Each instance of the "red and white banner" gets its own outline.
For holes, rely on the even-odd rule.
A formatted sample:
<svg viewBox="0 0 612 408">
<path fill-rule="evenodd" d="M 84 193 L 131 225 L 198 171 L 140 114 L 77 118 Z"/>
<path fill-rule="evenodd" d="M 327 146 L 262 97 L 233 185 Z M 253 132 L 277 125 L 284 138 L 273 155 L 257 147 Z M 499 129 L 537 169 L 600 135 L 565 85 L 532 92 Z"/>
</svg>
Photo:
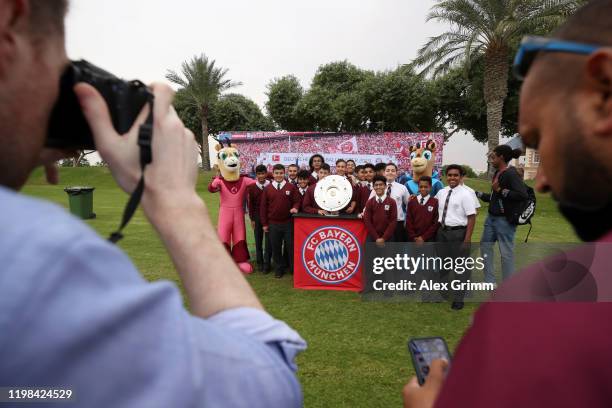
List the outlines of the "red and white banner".
<svg viewBox="0 0 612 408">
<path fill-rule="evenodd" d="M 345 219 L 329 217 L 304 217 L 296 216 L 294 220 L 294 287 L 304 289 L 360 291 L 363 289 L 362 264 L 364 253 L 364 245 L 367 235 L 366 227 L 360 219 Z"/>
<path fill-rule="evenodd" d="M 365 133 L 328 133 L 306 132 L 227 132 L 219 135 L 220 138 L 230 138 L 240 151 L 241 167 L 245 173 L 253 172 L 256 165 L 281 163 L 286 165 L 297 162 L 301 167 L 306 166 L 310 156 L 316 153 L 323 155 L 332 167 L 338 158 L 347 159 L 352 158 L 358 163 L 362 157 L 371 163 L 392 161 L 398 165 L 401 171 L 411 171 L 410 154 L 410 146 L 433 140 L 437 144 L 434 170 L 440 171 L 442 166 L 444 138 L 442 133 L 416 133 L 388 132 L 371 134 Z"/>
</svg>

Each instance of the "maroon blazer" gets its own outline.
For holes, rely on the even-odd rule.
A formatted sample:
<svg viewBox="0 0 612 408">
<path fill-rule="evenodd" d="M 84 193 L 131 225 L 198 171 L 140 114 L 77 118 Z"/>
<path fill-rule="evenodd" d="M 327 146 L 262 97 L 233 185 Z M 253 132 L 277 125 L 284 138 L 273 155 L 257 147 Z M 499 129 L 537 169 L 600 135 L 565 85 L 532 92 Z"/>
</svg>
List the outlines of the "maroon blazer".
<svg viewBox="0 0 612 408">
<path fill-rule="evenodd" d="M 377 202 L 378 197 L 376 195 L 367 202 L 363 219 L 369 235 L 373 239 L 383 238 L 386 241 L 390 240 L 394 234 L 397 222 L 397 204 L 393 198 L 386 197 L 381 204 Z"/>
<path fill-rule="evenodd" d="M 416 237 L 421 236 L 424 241 L 430 241 L 434 239 L 439 225 L 438 220 L 438 201 L 436 198 L 430 197 L 424 205 L 419 204 L 418 198 L 412 198 L 409 202 L 407 209 L 406 222 L 406 228 L 409 241 L 414 241 Z"/>
<path fill-rule="evenodd" d="M 284 224 L 290 222 L 291 218 L 290 210 L 294 208 L 299 211 L 300 203 L 299 193 L 293 184 L 286 182 L 280 191 L 273 185 L 277 182 L 273 182 L 265 187 L 261 196 L 260 211 L 261 222 L 263 226 L 268 226 L 270 223 L 275 224 Z"/>
</svg>

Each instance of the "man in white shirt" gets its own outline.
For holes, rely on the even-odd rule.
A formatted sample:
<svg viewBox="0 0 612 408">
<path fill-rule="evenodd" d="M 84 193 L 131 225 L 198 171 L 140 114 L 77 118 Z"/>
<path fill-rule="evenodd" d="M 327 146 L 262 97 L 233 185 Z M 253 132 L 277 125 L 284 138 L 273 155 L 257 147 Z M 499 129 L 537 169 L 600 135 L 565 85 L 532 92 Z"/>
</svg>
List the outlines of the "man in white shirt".
<svg viewBox="0 0 612 408">
<path fill-rule="evenodd" d="M 386 195 L 394 200 L 397 206 L 397 222 L 393 238 L 394 242 L 407 242 L 407 236 L 405 224 L 406 211 L 405 211 L 410 199 L 410 194 L 405 186 L 395 181 L 397 177 L 397 166 L 393 163 L 388 163 L 385 168 L 384 172 L 384 176 L 387 182 Z M 371 191 L 370 198 L 376 195 L 375 191 Z"/>
<path fill-rule="evenodd" d="M 437 256 L 443 259 L 448 258 L 456 259 L 469 256 L 470 244 L 476 217 L 476 210 L 472 193 L 460 183 L 465 171 L 461 166 L 454 164 L 448 166 L 446 170 L 447 186 L 437 193 L 439 220 L 440 226 L 436 235 L 437 247 Z M 471 270 L 460 271 L 453 267 L 451 271 L 450 280 L 459 280 L 463 282 L 469 280 Z M 454 291 L 452 309 L 459 310 L 463 308 L 463 299 L 466 291 Z M 440 269 L 440 279 L 445 282 L 450 271 L 444 268 Z"/>
</svg>

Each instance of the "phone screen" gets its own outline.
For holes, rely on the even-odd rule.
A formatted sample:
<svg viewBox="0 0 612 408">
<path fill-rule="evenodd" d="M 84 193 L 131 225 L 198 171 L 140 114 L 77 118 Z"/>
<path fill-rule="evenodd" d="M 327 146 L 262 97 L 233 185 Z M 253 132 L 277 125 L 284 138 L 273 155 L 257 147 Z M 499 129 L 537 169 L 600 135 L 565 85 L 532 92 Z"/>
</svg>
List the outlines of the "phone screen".
<svg viewBox="0 0 612 408">
<path fill-rule="evenodd" d="M 450 354 L 447 346 L 443 338 L 439 337 L 432 337 L 430 338 L 416 338 L 409 341 L 408 346 L 416 373 L 419 384 L 422 385 L 429 372 L 429 368 L 432 361 L 436 359 L 445 359 L 450 362 Z"/>
</svg>

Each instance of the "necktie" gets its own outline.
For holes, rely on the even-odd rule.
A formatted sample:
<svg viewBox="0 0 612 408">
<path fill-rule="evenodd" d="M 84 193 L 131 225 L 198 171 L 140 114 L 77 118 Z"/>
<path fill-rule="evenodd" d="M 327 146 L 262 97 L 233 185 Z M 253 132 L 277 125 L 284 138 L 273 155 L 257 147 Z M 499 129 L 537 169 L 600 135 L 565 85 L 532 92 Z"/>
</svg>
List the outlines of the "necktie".
<svg viewBox="0 0 612 408">
<path fill-rule="evenodd" d="M 378 203 L 381 204 L 382 204 L 383 201 L 382 198 L 378 198 Z"/>
<path fill-rule="evenodd" d="M 371 192 L 372 188 L 372 183 L 368 182 L 368 188 Z"/>
<path fill-rule="evenodd" d="M 280 190 L 281 188 L 281 183 L 279 182 L 277 182 L 277 189 Z"/>
<path fill-rule="evenodd" d="M 391 192 L 392 184 L 388 184 L 387 191 L 387 196 L 391 197 L 389 196 L 391 196 Z"/>
<path fill-rule="evenodd" d="M 424 197 L 421 197 L 420 204 L 423 205 L 424 203 Z"/>
<path fill-rule="evenodd" d="M 453 191 L 454 190 L 450 189 L 447 195 L 447 198 L 446 198 L 441 221 L 441 224 L 444 228 L 445 224 L 445 220 L 449 203 L 450 197 Z"/>
</svg>

